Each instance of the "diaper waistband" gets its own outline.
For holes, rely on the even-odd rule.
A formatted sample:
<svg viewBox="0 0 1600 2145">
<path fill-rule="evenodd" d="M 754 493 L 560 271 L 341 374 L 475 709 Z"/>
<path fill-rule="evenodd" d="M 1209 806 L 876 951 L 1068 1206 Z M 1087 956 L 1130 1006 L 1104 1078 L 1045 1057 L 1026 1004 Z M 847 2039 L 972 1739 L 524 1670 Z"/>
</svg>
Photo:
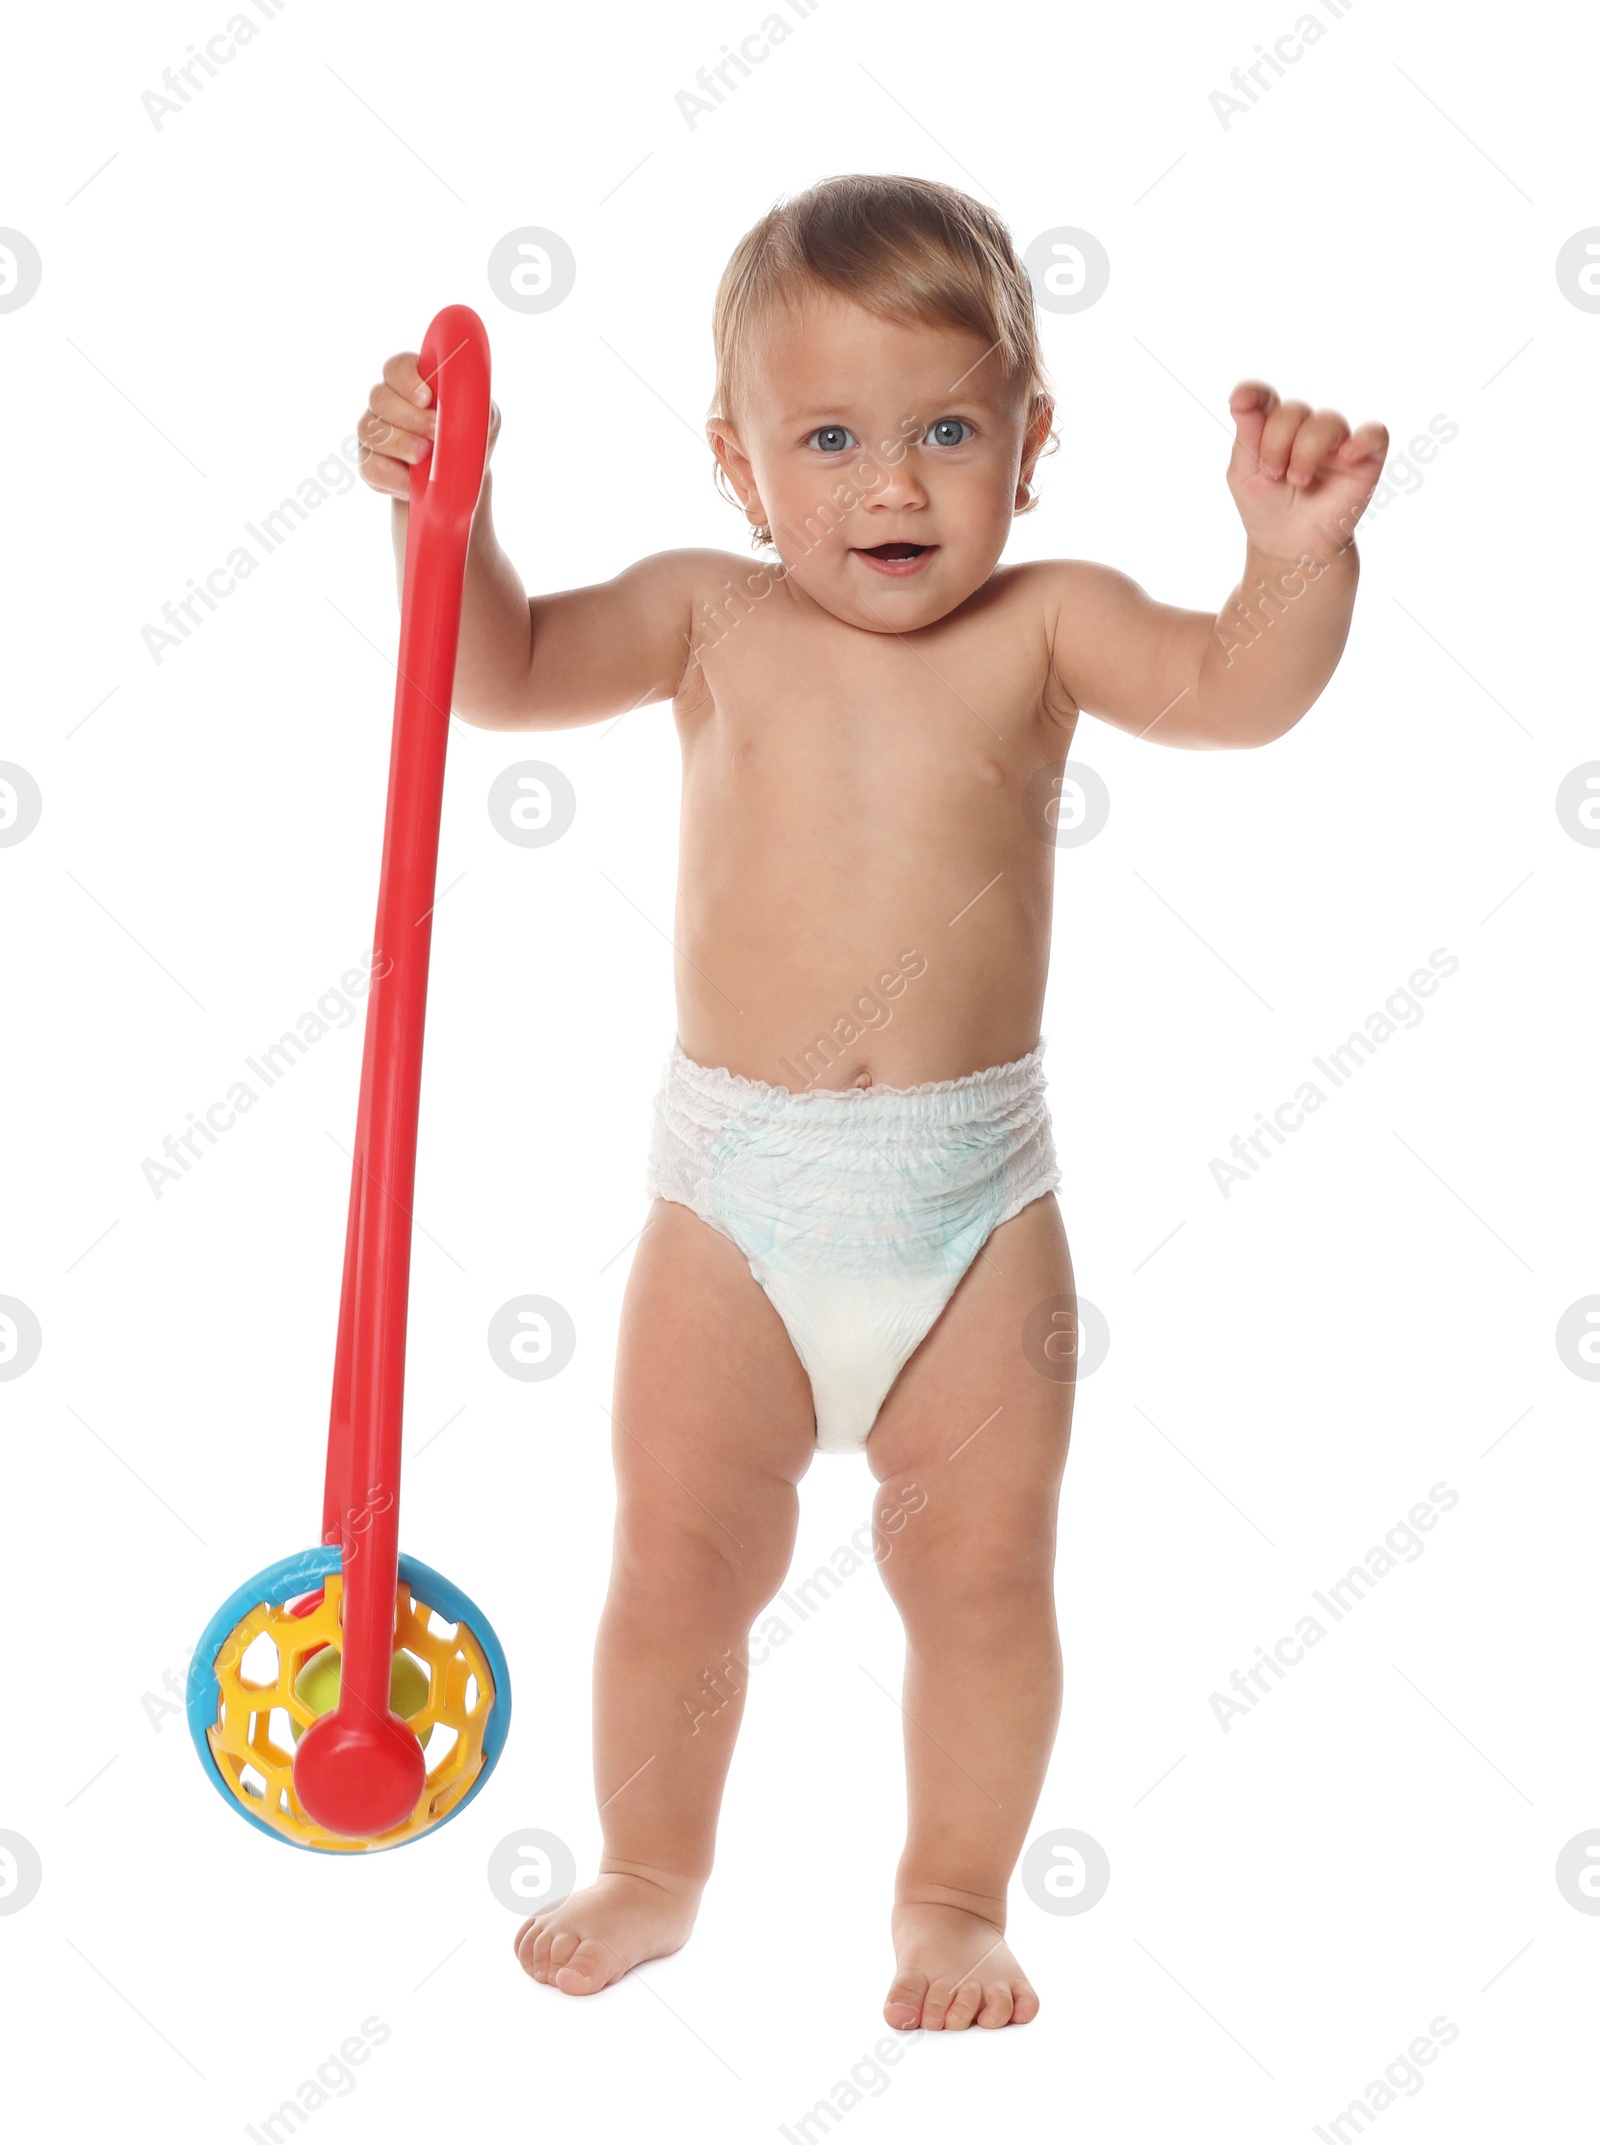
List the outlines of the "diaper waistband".
<svg viewBox="0 0 1600 2145">
<path fill-rule="evenodd" d="M 691 1061 L 676 1042 L 662 1073 L 654 1110 L 645 1192 L 687 1205 L 741 1246 L 758 1281 L 771 1273 L 903 1274 L 962 1271 L 994 1227 L 1060 1181 L 1044 1089 L 1043 1039 L 1026 1057 L 949 1080 L 802 1092 Z"/>
<path fill-rule="evenodd" d="M 810 1124 L 836 1126 L 864 1139 L 927 1127 L 986 1122 L 1008 1115 L 1020 1104 L 1037 1104 L 1046 1084 L 1042 1064 L 1047 1040 L 1044 1036 L 1024 1057 L 948 1080 L 927 1081 L 903 1087 L 881 1082 L 864 1087 L 793 1089 L 699 1063 L 688 1056 L 675 1036 L 668 1057 L 664 1081 L 676 1092 L 717 1115 L 798 1118 Z"/>
</svg>

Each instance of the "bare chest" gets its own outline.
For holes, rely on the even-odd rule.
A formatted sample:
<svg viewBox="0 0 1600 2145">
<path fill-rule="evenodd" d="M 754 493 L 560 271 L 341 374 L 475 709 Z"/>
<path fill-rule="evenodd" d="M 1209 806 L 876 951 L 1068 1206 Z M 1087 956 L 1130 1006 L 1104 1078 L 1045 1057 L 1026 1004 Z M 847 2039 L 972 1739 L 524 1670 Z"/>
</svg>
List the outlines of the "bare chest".
<svg viewBox="0 0 1600 2145">
<path fill-rule="evenodd" d="M 893 817 L 899 809 L 982 800 L 1023 788 L 1047 762 L 1061 760 L 1068 734 L 1047 707 L 1048 649 L 1040 623 L 1018 602 L 999 599 L 916 634 L 868 633 L 796 608 L 780 593 L 765 604 L 728 612 L 719 631 L 706 630 L 676 710 L 690 777 L 749 788 L 780 784 L 813 809 L 854 814 L 863 806 Z"/>
</svg>

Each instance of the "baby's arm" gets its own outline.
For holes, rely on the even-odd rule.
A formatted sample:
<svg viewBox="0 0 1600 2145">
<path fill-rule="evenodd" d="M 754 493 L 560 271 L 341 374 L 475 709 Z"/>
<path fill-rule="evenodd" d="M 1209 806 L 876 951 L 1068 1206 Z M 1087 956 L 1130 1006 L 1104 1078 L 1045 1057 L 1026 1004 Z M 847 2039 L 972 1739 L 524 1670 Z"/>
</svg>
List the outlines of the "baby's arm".
<svg viewBox="0 0 1600 2145">
<path fill-rule="evenodd" d="M 486 469 L 468 548 L 453 708 L 467 722 L 490 729 L 554 728 L 593 722 L 675 694 L 689 663 L 694 605 L 709 555 L 698 551 L 665 552 L 646 558 L 605 583 L 529 599 L 491 524 L 492 474 Z M 364 448 L 362 475 L 371 488 L 391 496 L 397 579 L 403 584 L 410 470 L 431 451 L 434 413 L 413 352 L 390 358 L 357 430 Z M 499 411 L 492 407 L 489 452 L 499 434 Z"/>
<path fill-rule="evenodd" d="M 1366 425 L 1354 436 L 1338 414 L 1280 402 L 1269 386 L 1244 382 L 1230 397 L 1237 433 L 1227 478 L 1248 535 L 1242 580 L 1216 615 L 1156 603 L 1124 573 L 1082 561 L 1047 567 L 1053 673 L 1079 708 L 1140 736 L 1177 746 L 1208 748 L 1264 744 L 1285 733 L 1316 701 L 1337 664 L 1347 636 L 1360 569 L 1352 532 L 1380 476 L 1389 436 L 1381 425 Z"/>
<path fill-rule="evenodd" d="M 688 550 L 649 555 L 603 583 L 528 598 L 518 574 L 497 543 L 491 520 L 491 480 L 485 479 L 469 546 L 453 707 L 465 721 L 489 729 L 542 729 L 587 724 L 675 696 L 690 661 L 692 615 L 706 555 Z M 405 508 L 397 504 L 395 542 L 403 560 Z"/>
</svg>

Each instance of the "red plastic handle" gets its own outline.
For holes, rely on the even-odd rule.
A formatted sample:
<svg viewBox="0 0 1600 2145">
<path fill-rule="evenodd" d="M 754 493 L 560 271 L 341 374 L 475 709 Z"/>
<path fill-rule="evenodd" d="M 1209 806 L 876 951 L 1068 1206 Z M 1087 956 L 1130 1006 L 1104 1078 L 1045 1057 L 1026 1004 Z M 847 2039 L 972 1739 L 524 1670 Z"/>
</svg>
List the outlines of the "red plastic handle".
<svg viewBox="0 0 1600 2145">
<path fill-rule="evenodd" d="M 470 308 L 451 305 L 436 315 L 423 341 L 419 364 L 438 416 L 432 452 L 412 468 L 388 795 L 347 1233 L 325 1487 L 323 1541 L 343 1548 L 343 1631 L 339 1705 L 307 1730 L 295 1753 L 295 1792 L 313 1819 L 344 1836 L 373 1837 L 405 1821 L 422 1795 L 426 1766 L 418 1739 L 389 1708 L 397 1567 L 402 1425 L 413 1194 L 427 983 L 446 749 L 470 527 L 482 484 L 490 409 L 490 356 L 484 325 Z"/>
</svg>

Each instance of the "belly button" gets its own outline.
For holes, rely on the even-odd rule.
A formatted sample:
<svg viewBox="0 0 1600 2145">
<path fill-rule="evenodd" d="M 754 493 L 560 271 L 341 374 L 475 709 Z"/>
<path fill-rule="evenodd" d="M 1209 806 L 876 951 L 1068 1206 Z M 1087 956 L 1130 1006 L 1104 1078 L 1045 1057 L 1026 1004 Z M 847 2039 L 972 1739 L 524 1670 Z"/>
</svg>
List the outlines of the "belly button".
<svg viewBox="0 0 1600 2145">
<path fill-rule="evenodd" d="M 872 1076 L 869 1069 L 863 1068 L 851 1084 L 856 1088 L 868 1088 L 872 1083 Z"/>
</svg>

